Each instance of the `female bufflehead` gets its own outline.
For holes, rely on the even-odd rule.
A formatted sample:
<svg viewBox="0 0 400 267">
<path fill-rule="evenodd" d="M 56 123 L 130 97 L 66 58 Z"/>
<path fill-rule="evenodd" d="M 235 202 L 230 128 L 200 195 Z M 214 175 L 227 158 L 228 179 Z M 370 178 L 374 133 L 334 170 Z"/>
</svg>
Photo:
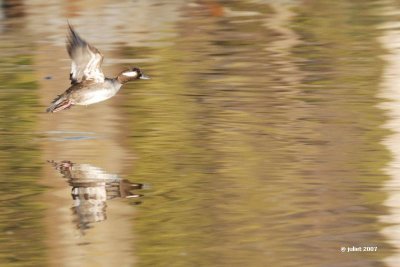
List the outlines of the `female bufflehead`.
<svg viewBox="0 0 400 267">
<path fill-rule="evenodd" d="M 130 81 L 141 79 L 149 79 L 149 77 L 144 75 L 139 68 L 134 67 L 123 71 L 115 78 L 106 78 L 101 69 L 101 64 L 103 60 L 103 55 L 94 47 L 81 38 L 69 24 L 69 33 L 67 43 L 67 47 L 68 53 L 72 61 L 70 77 L 71 85 L 66 91 L 54 99 L 46 111 L 51 113 L 60 111 L 71 107 L 74 105 L 88 105 L 103 101 L 112 97 L 118 92 L 122 85 Z"/>
</svg>

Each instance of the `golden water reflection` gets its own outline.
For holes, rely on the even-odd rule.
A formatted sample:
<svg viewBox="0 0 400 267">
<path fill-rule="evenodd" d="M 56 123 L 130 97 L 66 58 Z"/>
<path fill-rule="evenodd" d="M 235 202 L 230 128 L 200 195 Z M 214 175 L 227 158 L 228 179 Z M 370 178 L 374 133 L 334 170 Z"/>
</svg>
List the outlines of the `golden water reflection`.
<svg viewBox="0 0 400 267">
<path fill-rule="evenodd" d="M 381 9 L 396 4 L 383 1 L 252 1 L 175 0 L 166 2 L 154 0 L 123 1 L 47 1 L 35 0 L 16 5 L 19 11 L 0 9 L 0 158 L 2 210 L 0 214 L 0 265 L 11 266 L 352 266 L 354 262 L 361 266 L 384 266 L 395 252 L 385 229 L 391 210 L 386 201 L 389 192 L 384 185 L 391 177 L 384 171 L 391 159 L 389 148 L 381 143 L 390 133 L 381 127 L 387 116 L 378 106 L 382 101 L 376 94 L 381 90 L 383 71 L 389 66 L 380 56 L 388 53 L 378 39 L 386 32 L 378 26 L 391 19 Z M 68 87 L 69 60 L 64 45 L 67 18 L 80 34 L 104 54 L 104 72 L 110 77 L 130 65 L 140 66 L 153 80 L 128 84 L 114 99 L 88 107 L 75 107 L 67 111 L 49 115 L 42 112 L 54 96 Z M 146 197 L 140 205 L 134 205 L 137 199 L 115 198 L 108 202 L 109 192 L 135 196 L 140 193 L 123 189 L 142 184 L 150 185 L 139 192 Z M 341 246 L 379 246 L 378 253 L 340 253 Z M 71 183 L 59 177 L 51 164 Z M 101 182 L 91 180 L 99 175 Z"/>
</svg>

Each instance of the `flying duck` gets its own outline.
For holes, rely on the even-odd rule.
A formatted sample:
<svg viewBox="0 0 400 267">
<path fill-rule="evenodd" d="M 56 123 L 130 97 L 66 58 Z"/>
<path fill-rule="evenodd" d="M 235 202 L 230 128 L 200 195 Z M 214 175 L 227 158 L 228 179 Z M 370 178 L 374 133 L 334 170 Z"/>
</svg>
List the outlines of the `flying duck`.
<svg viewBox="0 0 400 267">
<path fill-rule="evenodd" d="M 52 113 L 70 108 L 75 105 L 89 105 L 106 100 L 114 96 L 121 88 L 125 83 L 139 79 L 149 79 L 149 77 L 143 74 L 139 68 L 135 67 L 122 71 L 116 78 L 109 78 L 105 77 L 101 69 L 101 65 L 103 60 L 103 55 L 94 47 L 80 37 L 69 23 L 69 33 L 67 39 L 67 51 L 72 61 L 70 74 L 71 86 L 63 93 L 56 97 L 46 111 Z"/>
</svg>

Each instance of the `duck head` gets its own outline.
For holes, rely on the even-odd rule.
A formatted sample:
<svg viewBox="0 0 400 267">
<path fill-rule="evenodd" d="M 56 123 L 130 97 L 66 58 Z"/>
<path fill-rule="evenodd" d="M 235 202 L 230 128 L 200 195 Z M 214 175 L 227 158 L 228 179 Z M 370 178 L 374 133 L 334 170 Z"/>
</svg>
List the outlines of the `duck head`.
<svg viewBox="0 0 400 267">
<path fill-rule="evenodd" d="M 126 70 L 125 70 L 119 74 L 117 78 L 120 83 L 123 84 L 127 82 L 139 79 L 149 79 L 151 78 L 143 74 L 139 68 L 135 67 L 134 67 Z"/>
</svg>

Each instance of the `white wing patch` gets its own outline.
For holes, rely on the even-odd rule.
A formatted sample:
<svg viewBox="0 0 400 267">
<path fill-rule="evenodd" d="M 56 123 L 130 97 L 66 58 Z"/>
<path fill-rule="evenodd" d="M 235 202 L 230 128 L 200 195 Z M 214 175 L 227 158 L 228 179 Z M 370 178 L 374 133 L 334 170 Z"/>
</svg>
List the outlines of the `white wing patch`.
<svg viewBox="0 0 400 267">
<path fill-rule="evenodd" d="M 89 61 L 83 71 L 84 73 L 84 77 L 87 79 L 95 80 L 97 82 L 104 82 L 104 75 L 100 69 L 99 67 L 101 63 L 102 59 L 102 58 L 101 54 L 97 53 L 93 53 L 92 49 L 88 49 L 89 53 L 91 57 Z"/>
</svg>

